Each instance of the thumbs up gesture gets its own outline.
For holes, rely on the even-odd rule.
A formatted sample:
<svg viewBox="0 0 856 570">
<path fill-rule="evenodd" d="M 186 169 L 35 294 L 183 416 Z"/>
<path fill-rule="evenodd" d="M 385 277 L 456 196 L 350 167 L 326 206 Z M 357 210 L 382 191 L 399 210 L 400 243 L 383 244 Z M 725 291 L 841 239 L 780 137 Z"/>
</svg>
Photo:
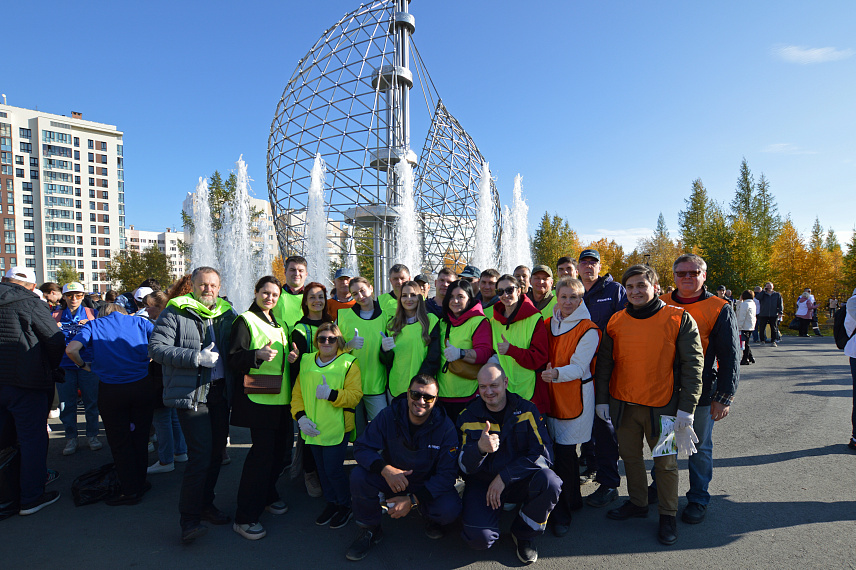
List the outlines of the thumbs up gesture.
<svg viewBox="0 0 856 570">
<path fill-rule="evenodd" d="M 497 352 L 501 355 L 506 355 L 508 350 L 511 345 L 510 345 L 503 333 L 501 336 L 502 342 L 497 344 Z"/>
<path fill-rule="evenodd" d="M 546 369 L 541 373 L 541 377 L 543 381 L 548 382 L 553 382 L 558 379 L 558 370 L 552 367 L 551 363 L 548 363 Z"/>
<path fill-rule="evenodd" d="M 291 346 L 291 350 L 288 354 L 287 359 L 289 363 L 293 364 L 298 359 L 299 353 L 296 343 L 292 342 Z"/>
<path fill-rule="evenodd" d="M 461 350 L 451 344 L 447 338 L 446 343 L 446 347 L 444 350 L 444 356 L 447 362 L 453 362 L 461 358 Z"/>
<path fill-rule="evenodd" d="M 483 454 L 487 454 L 496 452 L 499 449 L 500 441 L 498 433 L 490 433 L 491 423 L 487 421 L 484 429 L 482 432 L 478 442 L 479 451 Z"/>
<path fill-rule="evenodd" d="M 276 357 L 278 355 L 278 351 L 272 347 L 272 341 L 269 341 L 266 345 L 256 351 L 256 356 L 257 360 L 269 361 L 273 361 Z"/>
<path fill-rule="evenodd" d="M 388 336 L 382 332 L 380 332 L 382 339 L 382 351 L 387 352 L 394 349 L 396 345 L 395 346 L 395 341 L 392 336 Z"/>
<path fill-rule="evenodd" d="M 215 342 L 213 342 L 203 349 L 198 356 L 198 365 L 207 368 L 214 368 L 219 358 L 219 354 L 216 350 Z"/>
<path fill-rule="evenodd" d="M 359 336 L 359 332 L 357 328 L 354 328 L 354 335 L 352 339 L 346 345 L 348 349 L 355 350 L 362 349 L 366 340 L 363 337 Z"/>
<path fill-rule="evenodd" d="M 327 383 L 325 375 L 322 375 L 322 383 L 316 387 L 316 398 L 320 400 L 328 400 L 331 394 L 332 390 Z"/>
</svg>

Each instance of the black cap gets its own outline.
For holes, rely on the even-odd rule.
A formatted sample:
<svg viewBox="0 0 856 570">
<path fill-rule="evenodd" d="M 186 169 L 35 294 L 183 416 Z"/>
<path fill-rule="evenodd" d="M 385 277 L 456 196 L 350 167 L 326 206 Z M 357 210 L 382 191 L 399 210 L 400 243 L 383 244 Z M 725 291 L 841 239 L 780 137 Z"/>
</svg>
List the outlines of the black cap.
<svg viewBox="0 0 856 570">
<path fill-rule="evenodd" d="M 465 278 L 480 279 L 481 271 L 476 267 L 472 265 L 466 265 L 461 273 L 457 274 L 459 278 Z"/>
<path fill-rule="evenodd" d="M 590 257 L 600 262 L 600 255 L 597 250 L 591 249 L 586 249 L 581 252 L 579 256 L 579 260 L 582 260 L 583 258 Z"/>
</svg>

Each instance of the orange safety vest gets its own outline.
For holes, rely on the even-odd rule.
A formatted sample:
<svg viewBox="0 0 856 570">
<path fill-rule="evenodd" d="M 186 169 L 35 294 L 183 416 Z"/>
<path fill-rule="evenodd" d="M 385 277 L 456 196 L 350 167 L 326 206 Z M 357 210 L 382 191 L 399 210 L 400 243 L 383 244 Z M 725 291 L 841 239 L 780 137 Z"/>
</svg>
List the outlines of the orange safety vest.
<svg viewBox="0 0 856 570">
<path fill-rule="evenodd" d="M 568 382 L 548 383 L 548 392 L 551 404 L 549 416 L 557 419 L 568 420 L 578 418 L 583 413 L 582 379 L 576 379 Z M 601 332 L 595 323 L 587 319 L 581 321 L 573 328 L 557 336 L 553 335 L 551 325 L 552 317 L 545 322 L 548 330 L 549 346 L 549 361 L 555 369 L 569 364 L 580 339 L 591 329 L 596 329 L 600 340 Z M 590 366 L 592 375 L 594 371 L 596 358 L 592 358 Z M 584 381 L 591 382 L 591 377 Z"/>
<path fill-rule="evenodd" d="M 684 310 L 667 304 L 654 315 L 646 319 L 636 319 L 627 314 L 626 309 L 614 314 L 607 325 L 607 333 L 613 340 L 613 355 L 614 365 L 609 386 L 610 395 L 620 401 L 652 407 L 662 407 L 670 403 L 674 390 L 674 373 L 673 369 L 676 353 L 676 342 Z"/>
<path fill-rule="evenodd" d="M 660 297 L 666 304 L 682 308 L 689 312 L 697 324 L 701 338 L 703 353 L 705 355 L 709 342 L 709 336 L 722 310 L 728 303 L 724 300 L 716 296 L 712 296 L 694 303 L 686 304 L 679 303 L 673 299 L 672 293 L 667 293 Z"/>
</svg>

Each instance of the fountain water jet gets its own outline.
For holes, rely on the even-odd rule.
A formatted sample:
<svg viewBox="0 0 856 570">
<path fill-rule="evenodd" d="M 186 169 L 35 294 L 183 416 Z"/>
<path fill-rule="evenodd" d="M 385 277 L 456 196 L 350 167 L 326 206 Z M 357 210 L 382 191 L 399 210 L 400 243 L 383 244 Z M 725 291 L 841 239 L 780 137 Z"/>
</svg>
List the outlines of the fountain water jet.
<svg viewBox="0 0 856 570">
<path fill-rule="evenodd" d="M 496 243 L 493 236 L 494 232 L 495 218 L 494 204 L 492 192 L 490 171 L 488 162 L 483 162 L 478 197 L 478 206 L 474 239 L 474 252 L 473 257 L 469 262 L 482 270 L 496 267 Z"/>
<path fill-rule="evenodd" d="M 307 200 L 306 223 L 306 237 L 305 235 L 308 281 L 316 281 L 326 285 L 331 285 L 329 266 L 327 240 L 327 216 L 325 212 L 324 190 L 325 176 L 325 163 L 317 152 L 311 172 L 311 177 Z"/>
<path fill-rule="evenodd" d="M 193 244 L 191 250 L 191 258 L 192 268 L 203 266 L 216 267 L 217 261 L 216 245 L 211 220 L 210 199 L 207 179 L 199 177 L 195 192 L 195 198 L 191 215 L 193 222 Z"/>
<path fill-rule="evenodd" d="M 523 197 L 522 190 L 522 178 L 520 174 L 517 174 L 514 181 L 513 192 L 513 201 L 511 209 L 511 220 L 512 236 L 510 237 L 511 249 L 511 255 L 510 260 L 512 264 L 511 270 L 518 265 L 525 265 L 532 268 L 532 259 L 528 228 L 528 205 Z"/>
<path fill-rule="evenodd" d="M 253 261 L 253 247 L 250 235 L 251 214 L 250 209 L 248 176 L 246 163 L 241 156 L 236 163 L 237 170 L 235 195 L 231 203 L 225 209 L 222 230 L 220 238 L 221 264 L 220 270 L 222 275 L 221 294 L 225 295 L 239 313 L 249 308 L 253 298 L 253 287 L 257 277 Z"/>
</svg>

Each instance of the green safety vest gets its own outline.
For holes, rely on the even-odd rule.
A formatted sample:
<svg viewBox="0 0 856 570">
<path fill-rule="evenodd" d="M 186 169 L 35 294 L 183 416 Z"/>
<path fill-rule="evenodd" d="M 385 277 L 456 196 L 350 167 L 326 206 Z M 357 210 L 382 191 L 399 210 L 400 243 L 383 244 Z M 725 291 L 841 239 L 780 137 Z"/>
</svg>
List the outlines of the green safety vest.
<svg viewBox="0 0 856 570">
<path fill-rule="evenodd" d="M 293 295 L 287 292 L 283 289 L 282 293 L 272 311 L 277 322 L 291 329 L 304 316 L 302 310 L 302 294 Z"/>
<path fill-rule="evenodd" d="M 391 292 L 379 295 L 377 299 L 383 313 L 389 318 L 393 318 L 396 312 L 398 303 L 397 299 L 393 297 Z"/>
<path fill-rule="evenodd" d="M 428 351 L 428 345 L 422 340 L 422 325 L 418 321 L 411 324 L 405 325 L 395 339 L 394 357 L 393 364 L 389 374 L 389 390 L 394 398 L 407 390 L 413 377 L 418 373 L 424 361 Z M 436 315 L 428 313 L 429 333 L 435 326 L 439 320 Z"/>
<path fill-rule="evenodd" d="M 363 319 L 351 309 L 338 311 L 338 326 L 346 342 L 354 338 L 354 328 L 358 329 L 359 335 L 365 339 L 363 348 L 350 352 L 358 361 L 361 373 L 362 391 L 365 396 L 384 394 L 387 389 L 388 380 L 386 367 L 380 362 L 380 355 L 382 339 L 381 333 L 385 333 L 388 316 L 382 312 L 379 317 L 369 320 Z"/>
<path fill-rule="evenodd" d="M 545 321 L 553 317 L 553 308 L 556 306 L 557 299 L 554 293 L 552 299 L 548 303 L 540 312 L 544 321 Z"/>
<path fill-rule="evenodd" d="M 279 326 L 274 326 L 267 322 L 251 311 L 247 311 L 239 316 L 246 324 L 251 337 L 250 350 L 258 350 L 272 340 L 272 347 L 279 352 L 273 361 L 264 361 L 259 368 L 250 369 L 248 374 L 273 375 L 281 374 L 283 379 L 280 394 L 247 394 L 248 398 L 255 403 L 265 405 L 288 405 L 291 401 L 291 388 L 288 375 L 288 368 L 285 364 L 288 351 L 287 346 L 287 330 Z"/>
<path fill-rule="evenodd" d="M 304 406 L 304 412 L 310 420 L 314 422 L 321 435 L 314 437 L 308 437 L 301 430 L 300 435 L 306 443 L 324 446 L 333 446 L 342 443 L 345 432 L 344 408 L 334 407 L 331 401 L 316 399 L 316 388 L 323 383 L 322 376 L 326 377 L 327 384 L 334 390 L 339 390 L 343 389 L 348 371 L 355 360 L 353 356 L 343 353 L 322 367 L 317 364 L 315 357 L 301 358 L 299 379 Z"/>
<path fill-rule="evenodd" d="M 496 304 L 494 304 L 489 307 L 485 308 L 483 306 L 483 310 L 485 315 L 489 320 L 493 320 L 494 310 Z"/>
<path fill-rule="evenodd" d="M 292 328 L 292 340 L 295 335 L 302 335 L 306 341 L 307 349 L 307 353 L 311 354 L 317 352 L 317 350 L 314 344 L 314 340 L 318 327 L 313 325 L 297 322 Z"/>
<path fill-rule="evenodd" d="M 444 320 L 440 325 L 441 361 L 438 373 L 439 397 L 454 398 L 462 398 L 472 396 L 477 391 L 478 381 L 463 378 L 448 371 L 443 373 L 446 361 L 443 351 L 446 346 L 446 331 L 449 326 Z M 448 336 L 449 342 L 458 349 L 473 349 L 472 339 L 477 327 L 486 319 L 480 316 L 470 318 L 460 326 L 452 326 Z"/>
<path fill-rule="evenodd" d="M 497 348 L 499 342 L 503 342 L 501 336 L 504 335 L 507 341 L 518 348 L 525 349 L 529 348 L 534 330 L 538 321 L 542 319 L 541 313 L 536 313 L 521 321 L 513 322 L 507 327 L 495 319 L 491 319 L 491 324 L 494 350 L 497 350 L 497 355 L 508 379 L 508 391 L 512 392 L 527 400 L 531 400 L 534 392 L 536 377 L 535 371 L 527 369 L 516 362 L 510 355 L 499 355 Z"/>
</svg>

